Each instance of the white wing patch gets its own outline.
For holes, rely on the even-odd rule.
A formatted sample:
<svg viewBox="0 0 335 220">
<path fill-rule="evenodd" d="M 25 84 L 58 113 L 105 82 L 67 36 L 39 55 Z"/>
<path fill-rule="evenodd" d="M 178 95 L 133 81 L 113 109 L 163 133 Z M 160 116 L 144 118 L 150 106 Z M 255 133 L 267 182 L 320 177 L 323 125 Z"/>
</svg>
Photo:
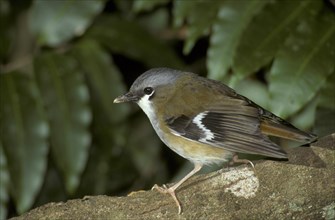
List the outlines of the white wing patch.
<svg viewBox="0 0 335 220">
<path fill-rule="evenodd" d="M 205 137 L 204 137 L 200 139 L 199 140 L 199 141 L 206 142 L 206 141 L 214 139 L 214 134 L 207 128 L 202 124 L 202 119 L 207 115 L 208 111 L 204 111 L 206 112 L 203 112 L 197 115 L 197 116 L 191 121 L 195 124 L 205 133 Z"/>
</svg>

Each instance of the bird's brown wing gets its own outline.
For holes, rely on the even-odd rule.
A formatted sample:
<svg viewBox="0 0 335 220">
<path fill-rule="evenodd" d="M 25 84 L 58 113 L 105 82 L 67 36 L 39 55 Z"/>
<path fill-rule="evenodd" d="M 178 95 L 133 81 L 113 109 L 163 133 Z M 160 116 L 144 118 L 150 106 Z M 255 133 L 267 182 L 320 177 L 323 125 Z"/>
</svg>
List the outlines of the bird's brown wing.
<svg viewBox="0 0 335 220">
<path fill-rule="evenodd" d="M 204 110 L 195 114 L 191 117 L 182 114 L 177 117 L 171 117 L 166 119 L 166 123 L 173 134 L 190 140 L 208 144 L 215 147 L 220 147 L 233 152 L 252 154 L 256 154 L 278 158 L 287 158 L 286 153 L 278 145 L 274 143 L 265 135 L 261 132 L 260 125 L 261 123 L 258 109 L 250 105 L 245 100 L 228 97 L 211 106 L 207 106 Z"/>
<path fill-rule="evenodd" d="M 317 135 L 310 133 L 305 132 L 300 130 L 292 125 L 286 121 L 276 116 L 271 113 L 266 111 L 261 116 L 261 129 L 262 133 L 272 136 L 274 136 L 292 140 L 302 142 L 309 143 L 313 142 L 317 139 Z"/>
<path fill-rule="evenodd" d="M 262 133 L 267 135 L 272 136 L 288 139 L 301 142 L 310 143 L 317 139 L 317 135 L 310 133 L 302 131 L 283 119 L 266 110 L 242 95 L 236 93 L 229 96 L 231 97 L 242 100 L 250 106 L 256 108 L 259 114 L 259 118 L 261 122 L 260 127 Z"/>
</svg>

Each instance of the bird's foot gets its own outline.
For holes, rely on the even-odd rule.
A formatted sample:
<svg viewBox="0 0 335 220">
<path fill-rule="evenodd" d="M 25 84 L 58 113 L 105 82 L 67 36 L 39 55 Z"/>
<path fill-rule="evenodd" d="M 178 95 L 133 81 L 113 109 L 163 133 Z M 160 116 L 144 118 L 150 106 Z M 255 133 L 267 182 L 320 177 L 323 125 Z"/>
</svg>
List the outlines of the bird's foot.
<svg viewBox="0 0 335 220">
<path fill-rule="evenodd" d="M 162 187 L 161 187 L 156 184 L 152 187 L 151 191 L 152 190 L 156 189 L 157 190 L 161 193 L 166 194 L 170 194 L 175 202 L 178 208 L 178 214 L 181 214 L 181 210 L 182 211 L 180 203 L 177 197 L 176 198 L 175 189 L 172 187 L 168 188 L 164 183 Z"/>
<path fill-rule="evenodd" d="M 232 159 L 229 163 L 229 165 L 234 165 L 232 164 L 239 163 L 250 164 L 255 172 L 255 167 L 253 163 L 249 160 L 245 159 L 239 159 L 237 154 L 235 154 Z"/>
</svg>

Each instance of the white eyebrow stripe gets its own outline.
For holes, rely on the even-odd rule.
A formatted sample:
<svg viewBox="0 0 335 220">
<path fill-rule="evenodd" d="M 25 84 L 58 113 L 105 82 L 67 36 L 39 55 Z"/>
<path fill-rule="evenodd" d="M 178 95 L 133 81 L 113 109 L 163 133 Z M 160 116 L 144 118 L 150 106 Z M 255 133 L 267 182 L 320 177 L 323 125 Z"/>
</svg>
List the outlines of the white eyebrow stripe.
<svg viewBox="0 0 335 220">
<path fill-rule="evenodd" d="M 205 133 L 205 137 L 204 137 L 198 140 L 201 141 L 205 142 L 209 140 L 213 140 L 214 138 L 214 134 L 209 129 L 205 127 L 202 123 L 203 118 L 205 118 L 208 112 L 209 111 L 204 111 L 206 112 L 203 112 L 197 115 L 197 116 L 191 121 L 195 124 Z"/>
</svg>

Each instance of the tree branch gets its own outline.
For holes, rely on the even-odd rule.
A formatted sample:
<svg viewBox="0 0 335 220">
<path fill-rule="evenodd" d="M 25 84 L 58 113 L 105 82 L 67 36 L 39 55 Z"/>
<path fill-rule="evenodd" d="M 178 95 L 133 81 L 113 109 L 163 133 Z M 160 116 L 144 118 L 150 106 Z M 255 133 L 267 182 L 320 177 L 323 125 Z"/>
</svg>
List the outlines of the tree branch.
<svg viewBox="0 0 335 220">
<path fill-rule="evenodd" d="M 13 219 L 151 219 L 155 218 L 178 219 L 296 219 L 312 219 L 333 218 L 335 206 L 335 133 L 322 139 L 309 148 L 297 148 L 289 152 L 290 158 L 289 162 L 263 161 L 256 161 L 254 172 L 250 166 L 245 165 L 233 168 L 228 168 L 215 172 L 194 177 L 188 181 L 178 190 L 177 194 L 183 207 L 183 213 L 178 216 L 176 205 L 169 195 L 163 195 L 156 191 L 142 191 L 134 192 L 125 197 L 91 196 L 80 199 L 70 200 L 64 203 L 49 203 Z"/>
</svg>

